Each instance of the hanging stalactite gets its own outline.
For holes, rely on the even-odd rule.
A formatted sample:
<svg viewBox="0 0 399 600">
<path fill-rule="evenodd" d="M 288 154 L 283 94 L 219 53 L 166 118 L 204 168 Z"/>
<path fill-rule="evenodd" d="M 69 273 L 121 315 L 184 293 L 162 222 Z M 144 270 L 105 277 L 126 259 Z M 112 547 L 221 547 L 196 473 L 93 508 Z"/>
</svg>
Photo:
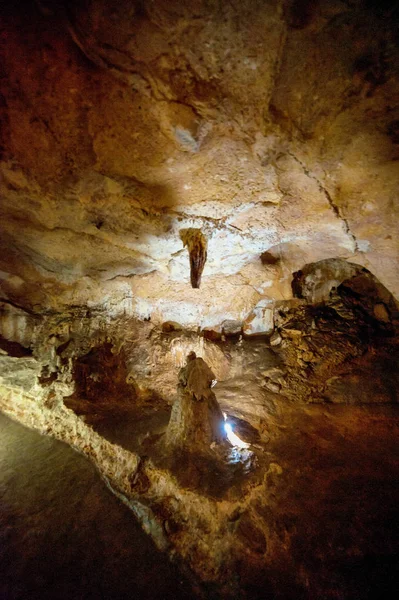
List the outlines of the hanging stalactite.
<svg viewBox="0 0 399 600">
<path fill-rule="evenodd" d="M 193 288 L 199 288 L 200 286 L 201 278 L 207 257 L 207 240 L 206 238 L 200 229 L 191 228 L 187 229 L 181 230 L 180 235 L 183 243 L 188 249 L 190 260 L 190 274 L 191 284 Z"/>
</svg>

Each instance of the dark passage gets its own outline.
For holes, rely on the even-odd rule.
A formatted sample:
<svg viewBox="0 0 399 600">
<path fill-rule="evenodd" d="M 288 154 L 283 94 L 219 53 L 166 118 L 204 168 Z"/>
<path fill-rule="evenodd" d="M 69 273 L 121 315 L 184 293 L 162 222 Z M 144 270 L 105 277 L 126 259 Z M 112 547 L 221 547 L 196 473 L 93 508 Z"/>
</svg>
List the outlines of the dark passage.
<svg viewBox="0 0 399 600">
<path fill-rule="evenodd" d="M 42 436 L 14 422 L 0 413 L 0 600 L 88 599 L 177 600 L 193 596 L 191 590 L 165 556 L 159 552 L 137 523 L 129 509 L 108 491 L 91 464 L 65 444 Z"/>
</svg>

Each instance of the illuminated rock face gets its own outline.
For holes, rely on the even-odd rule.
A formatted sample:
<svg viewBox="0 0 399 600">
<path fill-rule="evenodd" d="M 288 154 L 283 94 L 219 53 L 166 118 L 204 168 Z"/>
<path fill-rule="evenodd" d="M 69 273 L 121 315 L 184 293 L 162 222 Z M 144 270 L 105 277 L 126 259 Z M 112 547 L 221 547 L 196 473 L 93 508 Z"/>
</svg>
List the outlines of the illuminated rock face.
<svg viewBox="0 0 399 600">
<path fill-rule="evenodd" d="M 389 4 L 328 2 L 306 3 L 306 12 L 294 2 L 245 0 L 239 3 L 124 2 L 68 2 L 26 2 L 24 12 L 9 8 L 3 19 L 1 97 L 1 247 L 0 260 L 2 297 L 39 312 L 81 305 L 115 314 L 125 313 L 159 323 L 169 320 L 188 326 L 215 327 L 227 319 L 243 322 L 259 302 L 291 297 L 290 275 L 305 264 L 326 258 L 342 257 L 368 267 L 394 294 L 398 295 L 396 198 L 398 186 L 398 96 L 395 22 Z M 180 231 L 200 229 L 208 240 L 208 258 L 203 271 L 200 291 L 190 286 L 190 271 Z M 266 252 L 276 260 L 261 262 Z"/>
<path fill-rule="evenodd" d="M 0 408 L 17 420 L 70 444 L 93 460 L 116 493 L 123 496 L 157 544 L 186 564 L 198 580 L 218 586 L 224 598 L 304 598 L 369 597 L 367 557 L 399 554 L 392 534 L 399 498 L 385 491 L 395 488 L 397 375 L 398 221 L 397 209 L 399 96 L 395 6 L 389 2 L 297 2 L 281 0 L 222 2 L 168 0 L 27 2 L 4 9 L 0 42 L 0 178 Z M 252 464 L 236 451 L 236 464 L 203 460 L 200 468 L 190 462 L 188 471 L 173 463 L 176 449 L 202 450 L 223 440 L 219 405 L 256 457 Z M 178 374 L 192 349 L 210 366 L 193 383 L 187 370 L 176 393 Z M 184 232 L 201 232 L 201 241 L 192 272 Z M 353 586 L 336 574 L 351 570 L 355 556 L 365 561 Z M 106 430 L 115 411 L 127 433 Z M 209 388 L 214 372 L 219 385 Z"/>
<path fill-rule="evenodd" d="M 274 312 L 272 308 L 268 308 L 260 306 L 256 306 L 253 310 L 249 315 L 246 320 L 244 324 L 243 330 L 244 334 L 251 336 L 251 335 L 255 335 L 272 334 L 274 327 L 274 318 L 273 316 Z"/>
<path fill-rule="evenodd" d="M 270 337 L 240 336 L 231 322 L 225 328 L 233 333 L 215 341 L 169 323 L 164 329 L 129 318 L 106 320 L 103 313 L 64 312 L 31 319 L 15 306 L 3 314 L 3 334 L 17 336 L 21 343 L 0 339 L 0 409 L 28 426 L 67 442 L 94 462 L 111 489 L 125 501 L 160 548 L 183 563 L 199 587 L 209 588 L 210 582 L 222 599 L 264 600 L 266 594 L 283 600 L 344 597 L 350 595 L 366 600 L 370 589 L 378 589 L 399 548 L 392 522 L 397 522 L 397 410 L 398 311 L 393 298 L 363 267 L 336 261 L 306 265 L 294 281 L 298 298 L 276 303 L 274 314 L 275 333 Z M 227 447 L 222 442 L 222 417 L 218 404 L 228 417 L 227 423 L 249 448 Z M 379 567 L 370 571 L 368 560 L 371 551 L 379 553 Z M 354 576 L 346 576 L 355 552 L 360 564 Z M 313 294 L 330 289 L 327 301 L 312 303 Z M 190 348 L 202 356 L 182 368 Z M 337 563 L 345 574 L 335 580 Z M 331 284 L 345 277 L 335 290 Z"/>
</svg>

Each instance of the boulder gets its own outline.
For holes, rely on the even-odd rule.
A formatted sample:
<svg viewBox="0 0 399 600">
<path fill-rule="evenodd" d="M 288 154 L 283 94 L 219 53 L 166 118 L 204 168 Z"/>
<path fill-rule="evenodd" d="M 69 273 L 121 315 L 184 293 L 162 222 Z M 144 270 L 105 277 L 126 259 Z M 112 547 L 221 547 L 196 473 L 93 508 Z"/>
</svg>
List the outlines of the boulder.
<svg viewBox="0 0 399 600">
<path fill-rule="evenodd" d="M 276 331 L 275 330 L 271 336 L 269 341 L 270 345 L 274 347 L 279 346 L 282 342 L 282 338 L 280 334 Z"/>
<path fill-rule="evenodd" d="M 390 316 L 388 311 L 386 307 L 383 303 L 379 303 L 374 306 L 374 315 L 377 319 L 378 320 L 387 323 L 390 321 Z"/>
<path fill-rule="evenodd" d="M 274 329 L 274 312 L 272 308 L 260 307 L 255 307 L 251 312 L 245 321 L 243 327 L 243 331 L 246 336 L 263 335 L 268 335 L 272 333 Z"/>
<path fill-rule="evenodd" d="M 163 333 L 170 333 L 174 331 L 180 331 L 184 328 L 178 323 L 173 321 L 167 321 L 162 324 L 162 329 Z"/>
<path fill-rule="evenodd" d="M 222 329 L 221 325 L 215 325 L 217 326 L 210 327 L 206 327 L 202 329 L 202 334 L 205 339 L 212 341 L 217 341 L 221 340 L 222 336 Z"/>
<path fill-rule="evenodd" d="M 224 334 L 228 336 L 231 335 L 237 335 L 241 333 L 242 329 L 242 325 L 241 321 L 235 320 L 224 320 L 221 326 Z"/>
</svg>

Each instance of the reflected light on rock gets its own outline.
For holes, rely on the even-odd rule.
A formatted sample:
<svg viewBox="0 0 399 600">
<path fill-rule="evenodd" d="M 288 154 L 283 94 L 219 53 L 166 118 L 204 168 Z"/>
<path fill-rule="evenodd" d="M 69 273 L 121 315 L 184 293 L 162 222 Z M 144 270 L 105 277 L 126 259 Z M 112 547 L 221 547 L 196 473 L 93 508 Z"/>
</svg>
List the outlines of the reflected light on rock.
<svg viewBox="0 0 399 600">
<path fill-rule="evenodd" d="M 198 357 L 204 358 L 204 338 L 198 337 L 197 341 L 190 339 L 176 339 L 172 341 L 170 349 L 172 354 L 175 366 L 179 367 L 183 367 L 186 363 L 186 358 L 190 351 L 194 351 Z"/>
<path fill-rule="evenodd" d="M 249 448 L 250 444 L 243 441 L 236 435 L 233 431 L 232 425 L 227 421 L 227 417 L 225 413 L 223 413 L 224 418 L 225 420 L 224 427 L 227 437 L 227 438 L 231 444 L 231 445 L 239 448 L 244 449 Z"/>
</svg>

